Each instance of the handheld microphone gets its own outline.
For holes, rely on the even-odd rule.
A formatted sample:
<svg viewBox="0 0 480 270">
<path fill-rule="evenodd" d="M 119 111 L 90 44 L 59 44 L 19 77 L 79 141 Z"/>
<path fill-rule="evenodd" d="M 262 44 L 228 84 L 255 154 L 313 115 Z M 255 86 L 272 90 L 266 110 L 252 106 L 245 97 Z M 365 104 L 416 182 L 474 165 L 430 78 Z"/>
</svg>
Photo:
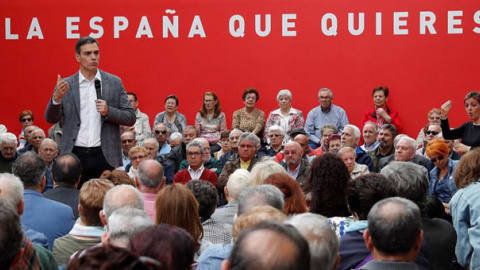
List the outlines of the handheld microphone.
<svg viewBox="0 0 480 270">
<path fill-rule="evenodd" d="M 95 86 L 97 99 L 102 99 L 101 88 L 101 81 L 99 79 L 95 79 Z"/>
</svg>

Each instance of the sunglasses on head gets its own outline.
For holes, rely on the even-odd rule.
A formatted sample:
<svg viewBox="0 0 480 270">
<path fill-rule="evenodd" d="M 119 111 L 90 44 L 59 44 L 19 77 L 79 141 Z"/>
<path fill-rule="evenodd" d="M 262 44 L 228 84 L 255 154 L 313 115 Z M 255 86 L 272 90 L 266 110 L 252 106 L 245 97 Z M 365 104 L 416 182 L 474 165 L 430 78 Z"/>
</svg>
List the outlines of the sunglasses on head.
<svg viewBox="0 0 480 270">
<path fill-rule="evenodd" d="M 440 161 L 444 159 L 444 156 L 439 156 L 435 158 L 431 158 L 431 160 L 433 163 L 437 163 L 435 162 Z"/>
</svg>

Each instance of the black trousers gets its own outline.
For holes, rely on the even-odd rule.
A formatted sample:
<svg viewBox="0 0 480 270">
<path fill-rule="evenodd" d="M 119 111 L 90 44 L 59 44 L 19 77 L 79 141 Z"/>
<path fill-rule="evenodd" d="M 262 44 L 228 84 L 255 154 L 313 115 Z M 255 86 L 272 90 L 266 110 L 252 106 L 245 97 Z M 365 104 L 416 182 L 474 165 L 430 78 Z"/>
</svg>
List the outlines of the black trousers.
<svg viewBox="0 0 480 270">
<path fill-rule="evenodd" d="M 83 169 L 82 170 L 81 180 L 78 189 L 80 189 L 83 184 L 91 179 L 95 178 L 99 178 L 104 170 L 113 170 L 114 168 L 108 164 L 106 160 L 100 147 L 93 147 L 89 148 L 81 147 L 74 147 L 72 151 L 80 160 Z"/>
</svg>

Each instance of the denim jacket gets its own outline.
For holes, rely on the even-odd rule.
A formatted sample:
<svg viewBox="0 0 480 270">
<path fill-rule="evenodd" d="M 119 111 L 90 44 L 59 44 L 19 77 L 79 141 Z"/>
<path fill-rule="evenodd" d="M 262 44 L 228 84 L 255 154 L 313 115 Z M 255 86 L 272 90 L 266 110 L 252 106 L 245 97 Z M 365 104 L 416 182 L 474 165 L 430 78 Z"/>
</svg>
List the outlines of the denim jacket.
<svg viewBox="0 0 480 270">
<path fill-rule="evenodd" d="M 480 182 L 475 182 L 464 188 L 458 190 L 456 194 L 452 198 L 450 202 L 450 209 L 453 219 L 453 225 L 457 233 L 457 242 L 455 251 L 458 263 L 464 267 L 470 266 L 470 269 L 475 270 L 480 270 Z"/>
<path fill-rule="evenodd" d="M 446 176 L 444 178 L 444 183 L 440 181 L 439 176 L 439 168 L 435 167 L 430 171 L 429 176 L 430 176 L 429 195 L 437 197 L 442 202 L 448 203 L 457 190 L 453 176 L 457 167 L 459 161 L 449 159 L 447 165 L 448 167 Z"/>
</svg>

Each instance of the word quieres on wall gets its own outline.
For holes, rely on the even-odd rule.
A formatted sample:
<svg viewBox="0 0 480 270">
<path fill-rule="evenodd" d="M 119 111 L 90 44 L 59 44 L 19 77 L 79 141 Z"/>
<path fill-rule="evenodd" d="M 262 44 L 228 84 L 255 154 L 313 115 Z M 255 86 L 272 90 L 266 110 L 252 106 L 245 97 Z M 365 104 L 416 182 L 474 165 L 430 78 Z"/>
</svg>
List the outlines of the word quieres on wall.
<svg viewBox="0 0 480 270">
<path fill-rule="evenodd" d="M 89 35 L 95 38 L 102 38 L 105 34 L 105 25 L 109 25 L 113 38 L 118 39 L 128 34 L 123 32 L 130 28 L 136 29 L 135 38 L 153 38 L 158 36 L 162 38 L 178 38 L 183 36 L 190 38 L 207 38 L 207 32 L 201 20 L 209 20 L 198 15 L 188 18 L 182 18 L 182 24 L 187 24 L 189 30 L 180 26 L 180 18 L 175 11 L 166 9 L 167 15 L 161 17 L 161 26 L 157 23 L 151 23 L 152 19 L 147 16 L 131 18 L 124 16 L 113 16 L 112 21 L 107 23 L 105 17 L 97 16 L 88 19 Z M 349 35 L 358 36 L 366 33 L 366 29 L 371 28 L 375 31 L 368 31 L 373 35 L 379 36 L 384 34 L 401 35 L 407 35 L 412 31 L 408 21 L 412 16 L 411 12 L 395 12 L 386 14 L 381 12 L 366 14 L 362 12 L 344 14 L 340 16 L 332 13 L 321 14 L 318 21 L 318 34 L 325 36 Z M 283 37 L 295 37 L 302 31 L 301 26 L 297 21 L 301 15 L 293 13 L 280 15 L 264 14 L 257 14 L 253 16 L 231 15 L 228 21 L 228 33 L 231 37 L 238 38 L 244 37 L 248 34 L 254 36 L 267 37 L 272 33 L 272 29 L 278 28 Z M 439 27 L 437 21 L 437 14 L 431 11 L 421 11 L 417 14 L 419 26 L 414 29 L 421 35 L 435 35 L 439 31 L 449 34 L 463 34 L 465 30 L 480 35 L 480 10 L 475 12 L 472 19 L 476 25 L 470 29 L 465 29 L 464 22 L 465 18 L 463 10 L 452 10 L 440 15 L 446 16 L 446 23 Z M 86 18 L 78 17 L 65 17 L 65 39 L 78 39 L 81 31 L 80 27 L 81 23 Z M 44 39 L 48 35 L 42 31 L 40 17 L 32 17 L 25 39 Z M 15 33 L 12 29 L 16 19 L 8 16 L 5 20 L 5 27 L 4 40 L 18 40 L 22 38 L 20 32 Z M 392 28 L 385 30 L 383 26 L 387 16 L 392 20 Z M 345 18 L 348 25 L 341 24 Z M 371 20 L 366 21 L 366 17 L 371 15 Z M 52 19 L 44 19 L 52 24 Z M 214 34 L 219 33 L 217 28 Z M 185 29 L 184 34 L 181 29 Z"/>
</svg>

